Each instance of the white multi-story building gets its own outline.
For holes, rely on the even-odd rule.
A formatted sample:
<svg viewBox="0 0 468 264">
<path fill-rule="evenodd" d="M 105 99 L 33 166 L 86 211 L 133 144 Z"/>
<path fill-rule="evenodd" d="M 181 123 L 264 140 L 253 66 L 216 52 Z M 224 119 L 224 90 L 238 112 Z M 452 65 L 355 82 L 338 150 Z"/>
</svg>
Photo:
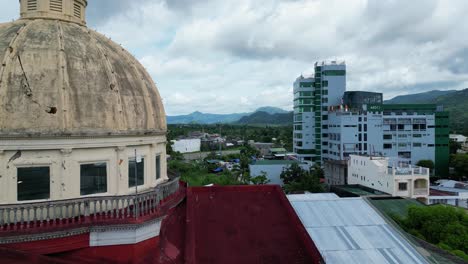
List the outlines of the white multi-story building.
<svg viewBox="0 0 468 264">
<path fill-rule="evenodd" d="M 445 175 L 448 171 L 449 148 L 448 143 L 448 113 L 443 111 L 442 107 L 430 104 L 383 104 L 383 95 L 379 93 L 358 91 L 346 91 L 346 66 L 344 62 L 339 63 L 335 62 L 327 63 L 315 64 L 315 73 L 314 77 L 305 78 L 301 76 L 294 82 L 294 150 L 302 160 L 308 160 L 327 167 L 326 161 L 348 160 L 350 154 L 379 155 L 389 157 L 393 160 L 404 161 L 413 165 L 422 160 L 434 160 L 436 174 Z M 340 181 L 336 184 L 344 184 L 346 175 L 340 175 Z M 326 171 L 335 171 L 332 167 Z"/>
<path fill-rule="evenodd" d="M 305 78 L 301 75 L 294 83 L 294 150 L 301 159 L 321 163 L 322 135 L 327 135 L 328 112 L 329 106 L 335 105 L 339 105 L 342 99 L 342 96 L 346 89 L 346 66 L 344 62 L 331 61 L 327 62 L 315 63 L 315 75 L 310 77 Z"/>
<path fill-rule="evenodd" d="M 348 184 L 356 184 L 370 188 L 395 196 L 414 198 L 419 198 L 427 200 L 429 193 L 429 169 L 410 165 L 411 164 L 393 162 L 389 161 L 389 158 L 383 157 L 370 156 L 350 155 L 348 162 Z"/>
</svg>

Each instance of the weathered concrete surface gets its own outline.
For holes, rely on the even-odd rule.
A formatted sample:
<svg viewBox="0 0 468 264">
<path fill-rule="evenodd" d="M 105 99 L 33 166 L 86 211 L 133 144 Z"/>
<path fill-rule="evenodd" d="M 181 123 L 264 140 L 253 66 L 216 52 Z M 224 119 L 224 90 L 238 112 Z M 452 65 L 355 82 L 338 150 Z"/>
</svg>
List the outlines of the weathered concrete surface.
<svg viewBox="0 0 468 264">
<path fill-rule="evenodd" d="M 165 112 L 157 88 L 149 75 L 140 63 L 120 46 L 102 35 L 79 24 L 49 19 L 23 19 L 10 23 L 0 24 L 0 137 L 13 136 L 30 137 L 43 136 L 104 135 L 134 135 L 163 134 L 166 130 Z"/>
</svg>

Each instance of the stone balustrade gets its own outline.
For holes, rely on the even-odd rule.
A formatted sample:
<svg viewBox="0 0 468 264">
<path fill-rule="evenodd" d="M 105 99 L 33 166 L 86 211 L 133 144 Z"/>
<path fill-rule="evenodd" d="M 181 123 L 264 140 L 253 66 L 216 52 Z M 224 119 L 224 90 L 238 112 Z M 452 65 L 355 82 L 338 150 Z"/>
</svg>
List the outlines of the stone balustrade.
<svg viewBox="0 0 468 264">
<path fill-rule="evenodd" d="M 103 224 L 116 224 L 135 223 L 141 220 L 157 217 L 162 213 L 161 208 L 166 200 L 171 199 L 178 195 L 182 199 L 185 194 L 185 188 L 179 181 L 178 176 L 165 183 L 161 184 L 154 188 L 134 195 L 114 196 L 85 197 L 77 199 L 50 201 L 43 202 L 0 205 L 0 238 L 2 234 L 26 230 L 43 229 L 75 225 L 74 226 L 78 227 Z"/>
</svg>

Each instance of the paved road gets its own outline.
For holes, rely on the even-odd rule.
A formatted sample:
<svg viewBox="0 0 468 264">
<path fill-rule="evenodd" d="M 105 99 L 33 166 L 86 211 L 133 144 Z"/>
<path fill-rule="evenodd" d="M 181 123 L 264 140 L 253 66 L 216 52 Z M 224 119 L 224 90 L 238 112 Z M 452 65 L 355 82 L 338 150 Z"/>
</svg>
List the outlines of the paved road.
<svg viewBox="0 0 468 264">
<path fill-rule="evenodd" d="M 203 159 L 208 156 L 211 152 L 199 152 L 195 153 L 187 153 L 183 154 L 185 160 L 194 160 Z M 220 153 L 222 153 L 222 155 L 235 154 L 239 154 L 240 152 L 240 150 L 224 150 Z M 218 151 L 215 152 L 218 153 Z"/>
</svg>

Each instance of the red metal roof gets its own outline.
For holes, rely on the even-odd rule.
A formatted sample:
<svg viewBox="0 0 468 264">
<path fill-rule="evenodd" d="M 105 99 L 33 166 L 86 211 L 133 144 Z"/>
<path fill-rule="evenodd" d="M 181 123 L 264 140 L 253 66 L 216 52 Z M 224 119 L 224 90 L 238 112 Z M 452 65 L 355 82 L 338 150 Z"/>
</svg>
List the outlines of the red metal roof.
<svg viewBox="0 0 468 264">
<path fill-rule="evenodd" d="M 257 186 L 201 187 L 189 188 L 187 192 L 186 208 L 185 237 L 179 236 L 168 239 L 173 241 L 160 242 L 166 255 L 176 256 L 180 262 L 184 255 L 184 263 L 221 263 L 225 264 L 234 263 L 319 263 L 322 259 L 319 252 L 310 238 L 280 187 L 271 185 Z M 184 230 L 175 223 L 181 223 L 180 218 L 172 215 L 162 227 L 165 234 L 172 234 L 172 229 Z M 161 241 L 168 240 L 161 233 Z M 181 243 L 181 239 L 186 240 Z M 167 222 L 171 223 L 170 227 Z"/>
<path fill-rule="evenodd" d="M 430 189 L 430 196 L 452 196 L 455 194 L 448 192 L 442 191 L 440 190 Z"/>
</svg>

